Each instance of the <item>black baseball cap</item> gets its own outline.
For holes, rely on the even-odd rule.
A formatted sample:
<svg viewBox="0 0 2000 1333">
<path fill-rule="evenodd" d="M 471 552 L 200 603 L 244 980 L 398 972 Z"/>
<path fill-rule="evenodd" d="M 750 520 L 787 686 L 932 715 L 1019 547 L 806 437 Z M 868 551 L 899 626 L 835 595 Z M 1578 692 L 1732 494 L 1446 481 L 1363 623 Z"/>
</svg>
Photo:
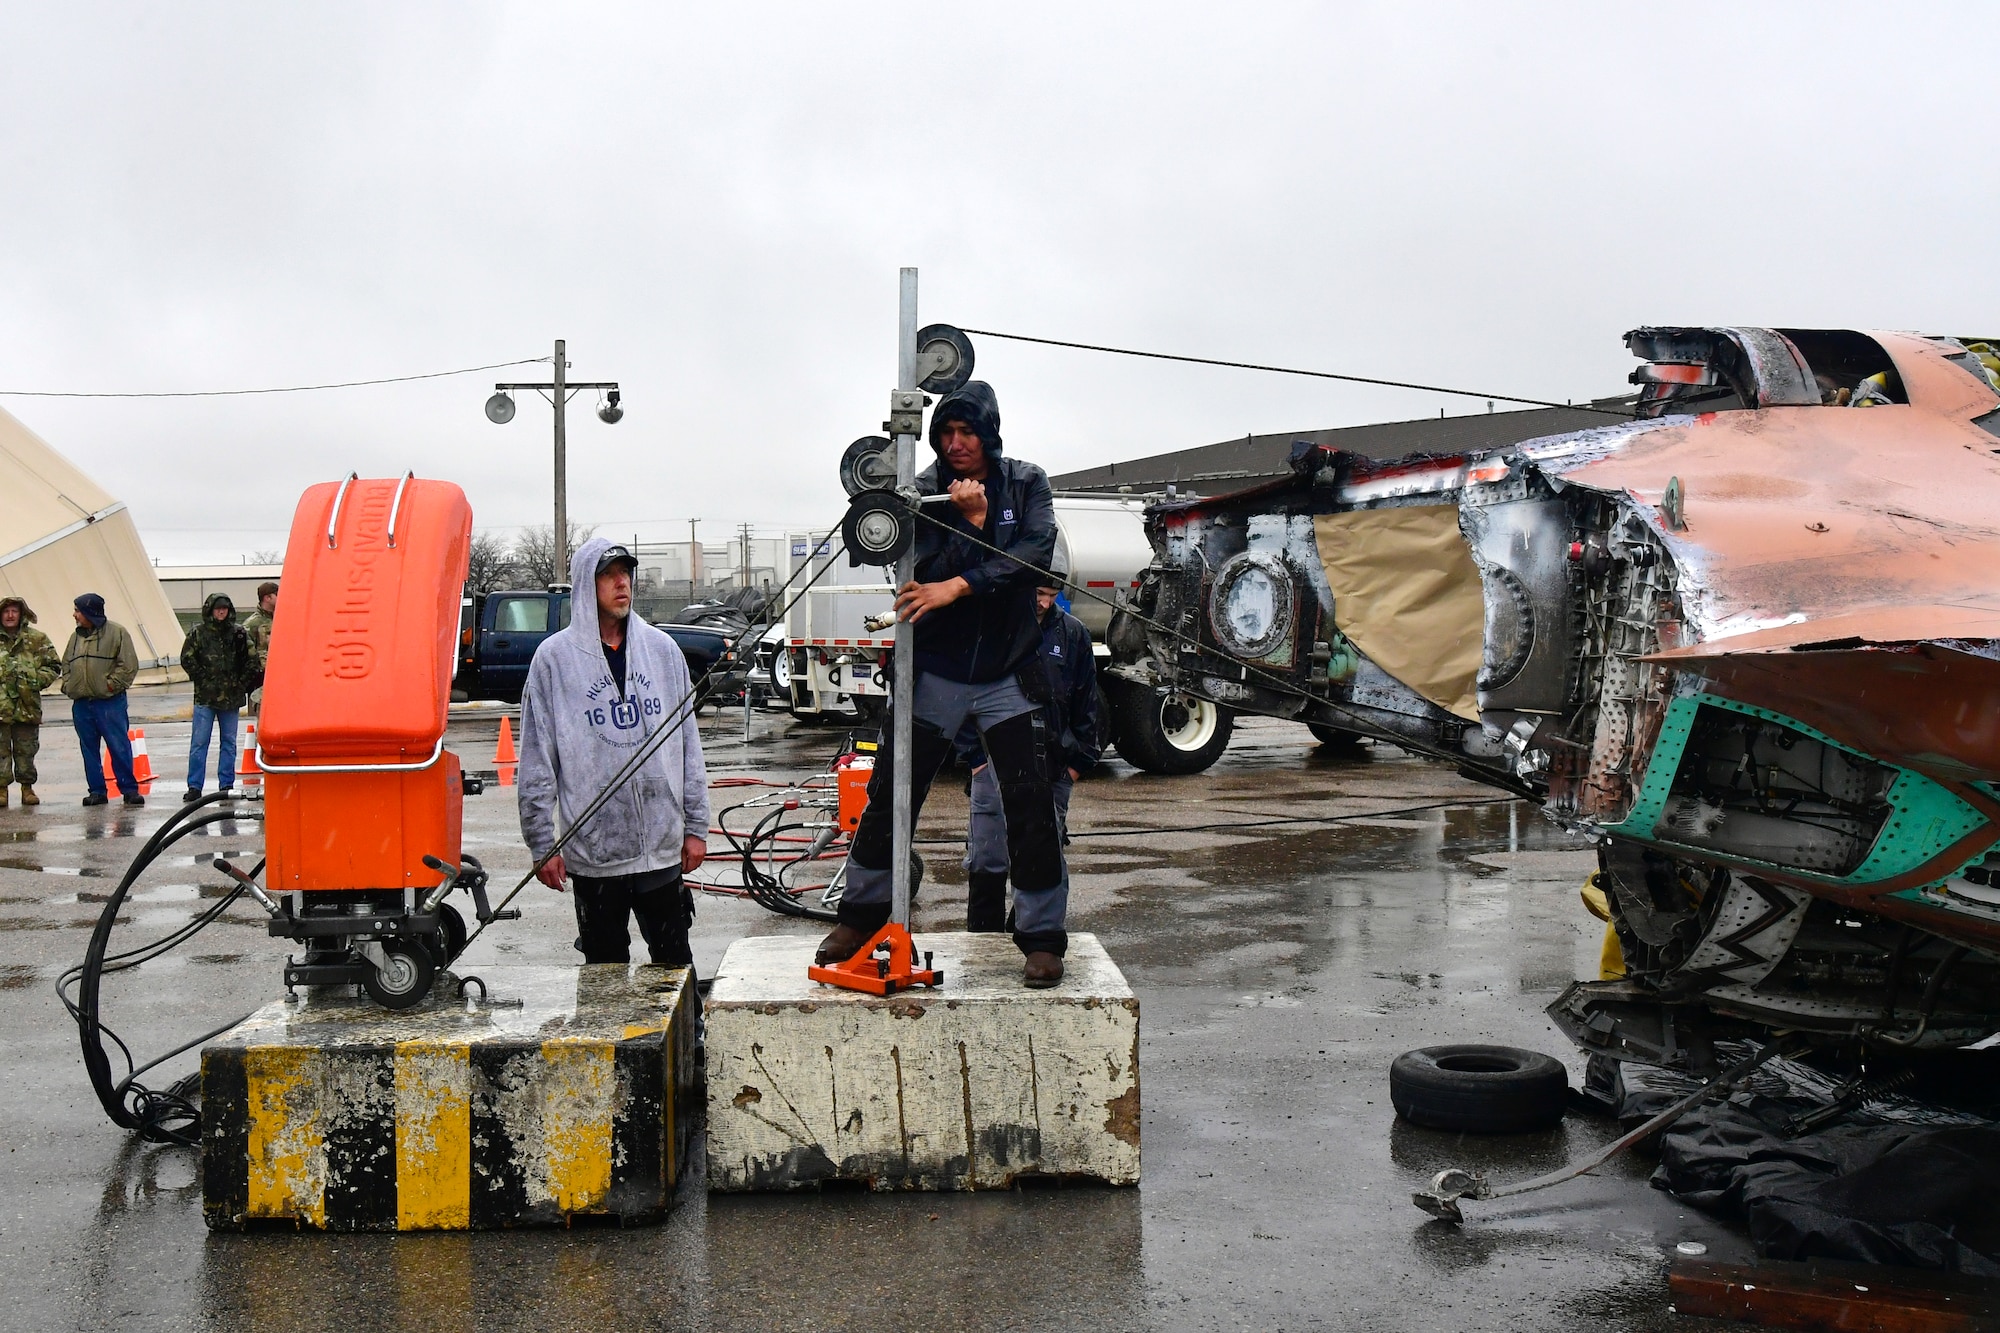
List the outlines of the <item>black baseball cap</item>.
<svg viewBox="0 0 2000 1333">
<path fill-rule="evenodd" d="M 594 573 L 601 575 L 621 563 L 629 569 L 636 569 L 637 561 L 630 551 L 621 545 L 613 545 L 606 548 L 599 558 Z"/>
</svg>

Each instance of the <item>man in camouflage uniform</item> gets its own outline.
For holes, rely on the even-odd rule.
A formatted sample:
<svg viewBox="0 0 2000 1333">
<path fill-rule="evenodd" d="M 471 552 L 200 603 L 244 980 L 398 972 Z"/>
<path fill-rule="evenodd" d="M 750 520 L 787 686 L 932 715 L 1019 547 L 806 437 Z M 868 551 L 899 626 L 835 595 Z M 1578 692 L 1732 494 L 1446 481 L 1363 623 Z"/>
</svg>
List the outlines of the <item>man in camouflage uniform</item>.
<svg viewBox="0 0 2000 1333">
<path fill-rule="evenodd" d="M 212 730 L 219 730 L 221 739 L 217 768 L 218 790 L 227 791 L 234 786 L 239 718 L 255 668 L 253 650 L 244 628 L 235 622 L 233 601 L 226 594 L 216 593 L 205 600 L 201 621 L 186 634 L 179 660 L 194 687 L 194 702 L 185 803 L 201 797 Z"/>
<path fill-rule="evenodd" d="M 40 693 L 60 675 L 60 662 L 51 640 L 34 626 L 37 617 L 21 597 L 0 598 L 0 809 L 8 805 L 8 783 L 19 782 L 24 807 L 41 803 L 33 789 L 38 777 L 35 758 L 38 751 L 42 710 Z"/>
<path fill-rule="evenodd" d="M 249 710 L 255 716 L 261 703 L 262 678 L 266 669 L 274 615 L 279 588 L 277 583 L 267 581 L 257 586 L 258 609 L 243 620 L 241 626 L 248 638 L 253 658 L 254 677 L 249 694 Z"/>
</svg>

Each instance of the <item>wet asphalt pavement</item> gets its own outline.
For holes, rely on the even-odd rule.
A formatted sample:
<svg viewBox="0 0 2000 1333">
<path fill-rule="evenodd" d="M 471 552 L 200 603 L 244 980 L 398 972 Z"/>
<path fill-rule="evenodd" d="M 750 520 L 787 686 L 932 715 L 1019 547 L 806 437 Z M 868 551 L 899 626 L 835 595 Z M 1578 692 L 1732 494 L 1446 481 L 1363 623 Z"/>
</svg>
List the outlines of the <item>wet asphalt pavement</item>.
<svg viewBox="0 0 2000 1333">
<path fill-rule="evenodd" d="M 194 1152 L 137 1145 L 103 1118 L 81 1069 L 75 1031 L 51 990 L 59 970 L 80 958 L 104 894 L 181 793 L 187 723 L 145 722 L 158 781 L 147 809 L 81 809 L 80 757 L 66 725 L 44 728 L 42 808 L 0 811 L 0 1137 L 0 1329 L 277 1329 L 1030 1328 L 1651 1329 L 1713 1327 L 1670 1312 L 1662 1273 L 1675 1242 L 1695 1239 L 1725 1262 L 1751 1257 L 1742 1236 L 1648 1187 L 1643 1156 L 1537 1196 L 1467 1206 L 1462 1229 L 1425 1218 L 1408 1195 L 1447 1164 L 1479 1169 L 1502 1181 L 1538 1174 L 1609 1140 L 1617 1127 L 1575 1115 L 1545 1134 L 1482 1141 L 1399 1124 L 1386 1096 L 1389 1061 L 1410 1047 L 1469 1039 L 1535 1047 L 1582 1066 L 1541 1012 L 1571 978 L 1593 974 L 1602 929 L 1581 910 L 1575 889 L 1594 859 L 1531 810 L 1387 747 L 1335 754 L 1294 724 L 1252 720 L 1209 774 L 1163 780 L 1114 762 L 1076 791 L 1071 928 L 1097 932 L 1142 999 L 1143 1185 L 1134 1190 L 1069 1187 L 974 1195 L 706 1197 L 697 1168 L 667 1223 L 651 1229 L 410 1236 L 212 1235 L 203 1228 Z M 278 996 L 285 947 L 240 905 L 185 948 L 106 984 L 106 1020 L 143 1052 L 163 1049 Z M 184 923 L 222 881 L 208 857 L 258 854 L 259 836 L 247 823 L 187 839 L 139 885 L 114 942 L 138 943 Z M 792 778 L 824 766 L 840 734 L 760 712 L 746 745 L 740 710 L 702 720 L 713 776 Z M 524 920 L 495 928 L 472 947 L 459 971 L 497 962 L 573 963 L 568 900 L 532 886 Z M 508 886 L 525 871 L 510 791 L 492 789 L 466 803 L 467 846 Z M 701 898 L 694 952 L 705 973 L 742 934 L 818 931 L 735 898 Z M 962 925 L 963 877 L 948 846 L 931 845 L 916 930 Z M 490 768 L 496 719 L 454 719 L 451 742 L 473 770 Z M 963 794 L 941 781 L 918 836 L 945 840 L 964 826 Z M 1335 826 L 1258 821 L 1403 810 Z M 177 701 L 154 698 L 135 710 L 166 719 Z M 718 789 L 718 807 L 760 793 Z"/>
</svg>

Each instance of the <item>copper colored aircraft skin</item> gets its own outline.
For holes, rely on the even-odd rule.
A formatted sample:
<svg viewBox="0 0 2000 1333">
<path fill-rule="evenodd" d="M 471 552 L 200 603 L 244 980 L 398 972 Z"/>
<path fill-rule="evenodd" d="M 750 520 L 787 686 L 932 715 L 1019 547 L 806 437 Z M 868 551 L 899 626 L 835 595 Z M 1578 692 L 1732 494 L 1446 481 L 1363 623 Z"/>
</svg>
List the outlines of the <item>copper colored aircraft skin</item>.
<svg viewBox="0 0 2000 1333">
<path fill-rule="evenodd" d="M 1156 556 L 1125 620 L 1112 626 L 1110 680 L 1393 741 L 1536 800 L 1556 822 L 1602 839 L 1601 887 L 1625 954 L 1620 979 L 1580 984 L 1549 1012 L 1584 1047 L 1622 1059 L 1677 1060 L 1675 1040 L 1659 1037 L 1657 997 L 1827 1039 L 1961 1045 L 2000 1025 L 2000 361 L 2000 342 L 1837 330 L 1656 327 L 1629 332 L 1640 392 L 1634 419 L 1495 449 L 1376 460 L 1300 442 L 1288 477 L 1231 495 L 1170 498 L 1147 511 Z M 1234 597 L 1250 565 L 1287 585 L 1266 604 Z"/>
<path fill-rule="evenodd" d="M 1970 783 L 2000 780 L 2000 440 L 1972 422 L 2000 405 L 2000 395 L 1952 362 L 1928 339 L 1874 332 L 1894 363 L 1910 402 L 1855 410 L 1795 406 L 1709 414 L 1637 435 L 1615 454 L 1564 472 L 1564 480 L 1658 506 L 1676 477 L 1683 494 L 1683 528 L 1662 533 L 1684 575 L 1689 616 L 1710 628 L 1704 640 L 1651 654 L 1646 660 L 1704 677 L 1717 693 L 1787 714 L 1879 759 L 1931 776 L 1993 820 L 2000 821 L 2000 802 Z M 1812 892 L 1960 938 L 2000 943 L 2000 926 L 1887 896 L 1946 875 L 1993 843 L 1999 825 L 1988 825 L 1940 853 L 1920 871 L 1855 890 L 1809 883 Z"/>
</svg>

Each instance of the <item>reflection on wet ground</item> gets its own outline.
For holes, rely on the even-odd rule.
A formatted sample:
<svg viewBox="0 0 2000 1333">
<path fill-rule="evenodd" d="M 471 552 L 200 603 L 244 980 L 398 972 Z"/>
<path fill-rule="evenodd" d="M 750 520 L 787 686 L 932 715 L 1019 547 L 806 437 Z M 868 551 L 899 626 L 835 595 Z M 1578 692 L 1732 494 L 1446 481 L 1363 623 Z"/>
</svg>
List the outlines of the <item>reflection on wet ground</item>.
<svg viewBox="0 0 2000 1333">
<path fill-rule="evenodd" d="M 192 1152 L 136 1146 L 101 1118 L 76 1068 L 74 1035 L 48 987 L 77 956 L 110 886 L 55 892 L 53 859 L 90 881 L 117 877 L 164 809 L 0 811 L 0 1015 L 16 1058 L 0 1093 L 0 1186 L 18 1219 L 0 1223 L 0 1285 L 37 1326 L 345 1330 L 361 1319 L 397 1329 L 838 1328 L 893 1321 L 939 1328 L 1569 1328 L 1601 1318 L 1620 1328 L 1678 1328 L 1657 1273 L 1675 1240 L 1700 1239 L 1722 1260 L 1745 1255 L 1743 1240 L 1645 1186 L 1646 1161 L 1624 1161 L 1546 1195 L 1468 1207 L 1468 1226 L 1445 1228 L 1409 1205 L 1408 1193 L 1444 1166 L 1471 1166 L 1503 1180 L 1536 1174 L 1608 1140 L 1614 1128 L 1575 1117 L 1545 1134 L 1486 1141 L 1399 1125 L 1387 1106 L 1386 1067 L 1400 1050 L 1443 1041 L 1486 1040 L 1537 1047 L 1580 1066 L 1540 1012 L 1568 980 L 1595 965 L 1599 927 L 1576 902 L 1591 856 L 1529 809 L 1388 748 L 1332 752 L 1291 724 L 1252 720 L 1207 775 L 1151 778 L 1115 762 L 1078 789 L 1072 815 L 1073 927 L 1100 934 L 1143 1000 L 1145 1184 L 1129 1191 L 1076 1188 L 969 1197 L 836 1194 L 706 1200 L 696 1173 L 667 1224 L 649 1229 L 407 1237 L 206 1234 Z M 106 1014 L 137 1051 L 162 1049 L 274 996 L 287 943 L 266 937 L 259 913 L 239 902 L 182 953 L 105 982 Z M 175 928 L 228 890 L 207 861 L 256 854 L 254 828 L 216 828 L 218 851 L 164 860 L 136 889 L 116 939 L 130 944 Z M 839 735 L 762 715 L 748 747 L 735 714 L 706 722 L 713 774 L 794 778 L 825 766 Z M 919 933 L 962 922 L 964 794 L 943 779 L 918 831 L 930 872 L 915 921 Z M 527 918 L 484 936 L 466 961 L 574 962 L 569 901 L 535 889 L 521 899 Z M 467 834 L 503 887 L 524 873 L 510 790 L 467 800 Z M 814 932 L 737 900 L 703 896 L 695 929 L 697 964 L 710 971 L 729 941 L 745 933 Z M 490 765 L 494 721 L 455 727 L 451 742 L 477 766 Z M 186 727 L 150 738 L 159 771 L 174 773 Z"/>
</svg>

